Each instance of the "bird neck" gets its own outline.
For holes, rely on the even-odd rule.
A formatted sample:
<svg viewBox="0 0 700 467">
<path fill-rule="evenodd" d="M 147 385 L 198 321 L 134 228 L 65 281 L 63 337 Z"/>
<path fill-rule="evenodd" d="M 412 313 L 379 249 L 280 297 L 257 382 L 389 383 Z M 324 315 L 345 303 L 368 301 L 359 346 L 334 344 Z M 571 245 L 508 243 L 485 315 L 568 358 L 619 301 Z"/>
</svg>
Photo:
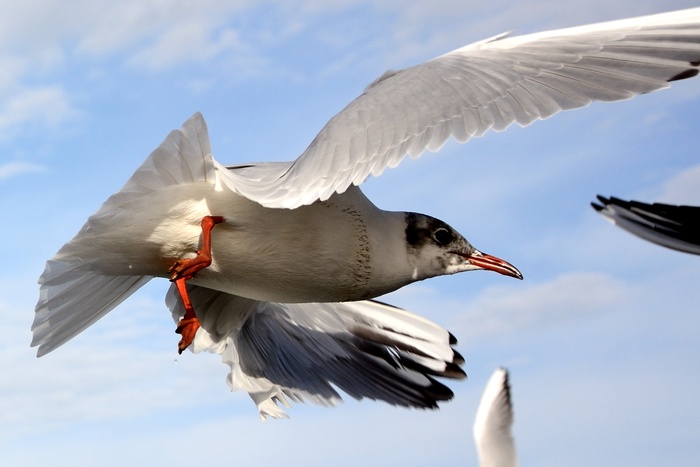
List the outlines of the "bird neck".
<svg viewBox="0 0 700 467">
<path fill-rule="evenodd" d="M 370 218 L 367 228 L 371 254 L 372 282 L 377 288 L 381 288 L 384 294 L 395 290 L 416 280 L 417 271 L 412 263 L 406 244 L 406 213 L 380 210 Z"/>
</svg>

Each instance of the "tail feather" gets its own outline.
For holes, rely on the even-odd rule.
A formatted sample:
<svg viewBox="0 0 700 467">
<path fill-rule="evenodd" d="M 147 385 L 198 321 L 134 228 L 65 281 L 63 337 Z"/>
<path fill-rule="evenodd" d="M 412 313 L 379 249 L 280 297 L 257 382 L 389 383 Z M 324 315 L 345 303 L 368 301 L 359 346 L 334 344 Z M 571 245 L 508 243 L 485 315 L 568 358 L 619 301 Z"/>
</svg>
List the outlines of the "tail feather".
<svg viewBox="0 0 700 467">
<path fill-rule="evenodd" d="M 35 310 L 36 314 L 32 327 L 33 335 L 32 346 L 39 346 L 37 356 L 42 356 L 63 344 L 88 327 L 114 308 L 152 278 L 148 276 L 111 276 L 80 269 L 81 263 L 49 260 L 39 282 L 41 284 L 40 297 Z"/>
<path fill-rule="evenodd" d="M 39 281 L 41 288 L 32 330 L 34 335 L 31 346 L 38 346 L 38 356 L 46 354 L 64 343 L 98 320 L 150 280 L 152 276 L 136 275 L 123 275 L 121 270 L 111 274 L 105 274 L 105 267 L 110 265 L 109 254 L 114 258 L 119 258 L 119 248 L 100 235 L 112 238 L 129 237 L 123 229 L 139 224 L 141 213 L 135 213 L 131 202 L 142 200 L 152 193 L 174 185 L 206 181 L 214 184 L 216 180 L 216 164 L 212 157 L 206 124 L 201 114 L 196 113 L 177 130 L 172 131 L 157 149 L 153 151 L 127 182 L 120 191 L 110 197 L 95 214 L 91 216 L 76 236 L 62 247 L 60 251 L 46 263 L 46 268 Z"/>
<path fill-rule="evenodd" d="M 214 161 L 212 156 L 207 127 L 202 115 L 198 111 L 189 118 L 180 129 L 174 130 L 168 135 L 158 148 L 154 150 L 142 165 L 125 185 L 120 192 L 130 192 L 138 194 L 156 191 L 174 185 L 196 181 L 208 181 L 214 184 L 216 178 Z"/>
</svg>

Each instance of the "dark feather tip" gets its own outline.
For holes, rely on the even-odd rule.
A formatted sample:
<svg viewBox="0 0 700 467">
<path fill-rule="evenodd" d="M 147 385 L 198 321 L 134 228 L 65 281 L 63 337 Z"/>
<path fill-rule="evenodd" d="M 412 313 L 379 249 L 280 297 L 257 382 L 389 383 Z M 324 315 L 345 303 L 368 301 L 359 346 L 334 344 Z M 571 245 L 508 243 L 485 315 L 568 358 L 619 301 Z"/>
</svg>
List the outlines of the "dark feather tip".
<svg viewBox="0 0 700 467">
<path fill-rule="evenodd" d="M 460 353 L 453 349 L 453 356 L 452 363 L 456 364 L 457 365 L 461 365 L 465 363 L 465 359 L 464 358 Z"/>
<path fill-rule="evenodd" d="M 459 365 L 448 363 L 444 371 L 440 376 L 452 379 L 456 379 L 460 380 L 462 379 L 466 379 L 467 376 L 463 369 L 458 366 Z"/>
<path fill-rule="evenodd" d="M 458 343 L 458 341 L 456 337 L 451 333 L 449 333 L 449 343 L 451 346 L 459 344 Z"/>
<path fill-rule="evenodd" d="M 697 76 L 700 72 L 699 70 L 695 68 L 691 68 L 683 71 L 674 76 L 669 79 L 668 78 L 668 82 L 676 81 L 691 78 Z"/>
</svg>

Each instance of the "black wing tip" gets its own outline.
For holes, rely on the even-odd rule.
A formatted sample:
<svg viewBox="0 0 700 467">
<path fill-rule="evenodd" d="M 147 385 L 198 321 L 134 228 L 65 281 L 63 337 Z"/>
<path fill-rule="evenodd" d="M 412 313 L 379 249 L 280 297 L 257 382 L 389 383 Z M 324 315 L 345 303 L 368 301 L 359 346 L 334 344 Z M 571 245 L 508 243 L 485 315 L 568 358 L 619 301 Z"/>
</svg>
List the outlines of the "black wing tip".
<svg viewBox="0 0 700 467">
<path fill-rule="evenodd" d="M 449 345 L 453 346 L 458 344 L 458 340 L 452 333 L 448 331 L 449 337 Z"/>
<path fill-rule="evenodd" d="M 667 82 L 671 82 L 691 78 L 697 76 L 700 72 L 697 68 L 689 68 L 675 75 L 667 80 Z M 700 62 L 690 62 L 691 65 L 697 67 L 700 63 Z"/>
<path fill-rule="evenodd" d="M 615 197 L 616 196 L 605 197 L 601 195 L 596 195 L 597 200 L 600 204 L 595 202 L 591 202 L 591 206 L 598 211 L 600 211 L 606 208 L 611 205 L 618 206 L 623 208 L 628 209 L 635 203 L 642 205 L 643 203 L 632 201 L 623 200 L 623 199 Z"/>
<path fill-rule="evenodd" d="M 452 348 L 453 354 L 452 363 L 456 364 L 457 365 L 462 365 L 466 362 L 465 361 L 464 357 L 457 351 L 453 349 Z"/>
<path fill-rule="evenodd" d="M 598 202 L 594 202 L 596 201 L 590 203 L 593 209 L 594 209 L 598 212 L 602 211 L 603 210 L 607 207 L 607 205 L 611 203 L 611 199 L 605 197 L 601 195 L 596 195 Z"/>
<path fill-rule="evenodd" d="M 443 384 L 431 378 L 431 386 L 427 388 L 425 394 L 431 399 L 428 401 L 429 405 L 426 405 L 426 408 L 438 408 L 437 402 L 445 402 L 451 400 L 454 396 L 454 392 L 450 388 Z"/>
<path fill-rule="evenodd" d="M 439 376 L 451 379 L 462 380 L 467 378 L 466 372 L 457 364 L 451 363 L 447 363 L 445 369 Z"/>
</svg>

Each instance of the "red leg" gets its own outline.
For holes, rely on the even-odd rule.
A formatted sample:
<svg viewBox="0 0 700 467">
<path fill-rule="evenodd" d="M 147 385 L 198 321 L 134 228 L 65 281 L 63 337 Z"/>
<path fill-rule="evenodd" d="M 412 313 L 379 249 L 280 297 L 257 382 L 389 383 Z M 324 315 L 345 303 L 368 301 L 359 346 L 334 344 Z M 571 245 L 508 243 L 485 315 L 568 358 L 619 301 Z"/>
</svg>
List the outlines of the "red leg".
<svg viewBox="0 0 700 467">
<path fill-rule="evenodd" d="M 174 281 L 182 300 L 185 310 L 185 314 L 179 322 L 175 332 L 182 335 L 182 339 L 178 342 L 178 353 L 181 354 L 192 342 L 200 325 L 199 319 L 196 315 L 188 294 L 186 288 L 186 279 L 181 278 Z"/>
<path fill-rule="evenodd" d="M 212 262 L 211 255 L 211 231 L 215 225 L 223 222 L 223 217 L 219 216 L 205 216 L 202 220 L 201 224 L 202 230 L 202 248 L 196 252 L 198 254 L 193 258 L 187 258 L 176 261 L 174 265 L 167 271 L 171 273 L 170 281 L 174 281 L 181 278 L 187 280 L 193 277 L 196 272 L 209 266 Z"/>
<path fill-rule="evenodd" d="M 212 262 L 211 255 L 211 230 L 217 224 L 223 222 L 223 217 L 219 216 L 205 216 L 202 220 L 202 247 L 194 258 L 187 258 L 179 260 L 169 269 L 171 276 L 170 280 L 174 282 L 177 288 L 183 303 L 185 310 L 185 314 L 179 323 L 175 333 L 181 334 L 182 338 L 178 344 L 178 351 L 180 354 L 191 344 L 200 325 L 186 289 L 186 281 L 194 277 L 196 272 L 209 266 Z"/>
</svg>

